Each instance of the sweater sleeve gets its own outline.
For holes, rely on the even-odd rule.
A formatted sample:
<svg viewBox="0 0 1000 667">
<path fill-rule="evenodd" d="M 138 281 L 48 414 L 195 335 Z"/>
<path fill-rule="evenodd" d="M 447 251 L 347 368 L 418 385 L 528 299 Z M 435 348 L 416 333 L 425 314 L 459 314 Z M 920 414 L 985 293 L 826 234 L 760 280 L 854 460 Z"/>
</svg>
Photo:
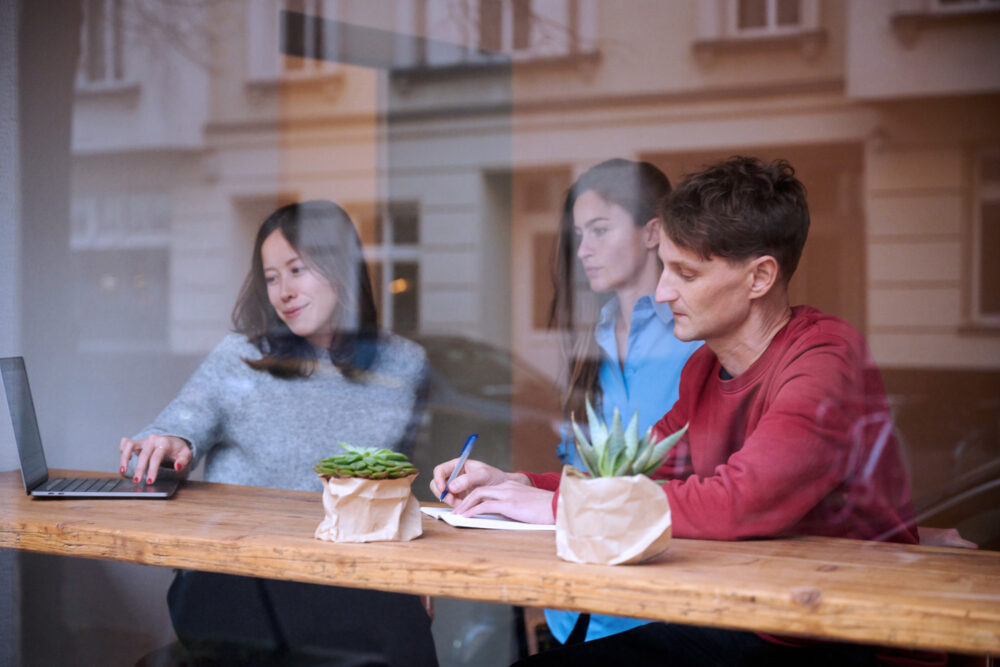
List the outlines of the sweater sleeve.
<svg viewBox="0 0 1000 667">
<path fill-rule="evenodd" d="M 670 502 L 675 535 L 681 538 L 734 539 L 785 535 L 843 483 L 854 460 L 866 456 L 862 434 L 864 418 L 860 371 L 845 346 L 826 345 L 801 355 L 782 370 L 771 402 L 753 430 L 747 434 L 741 447 L 710 475 L 678 477 L 672 469 L 656 476 L 672 478 L 663 486 Z M 823 535 L 822 528 L 810 532 Z"/>
<path fill-rule="evenodd" d="M 153 434 L 178 437 L 187 441 L 191 446 L 193 457 L 189 470 L 193 470 L 205 456 L 221 440 L 224 418 L 221 397 L 227 382 L 232 380 L 234 365 L 244 363 L 236 350 L 236 342 L 231 335 L 216 347 L 188 380 L 177 395 L 161 412 L 156 419 L 132 439 L 141 439 Z"/>
</svg>

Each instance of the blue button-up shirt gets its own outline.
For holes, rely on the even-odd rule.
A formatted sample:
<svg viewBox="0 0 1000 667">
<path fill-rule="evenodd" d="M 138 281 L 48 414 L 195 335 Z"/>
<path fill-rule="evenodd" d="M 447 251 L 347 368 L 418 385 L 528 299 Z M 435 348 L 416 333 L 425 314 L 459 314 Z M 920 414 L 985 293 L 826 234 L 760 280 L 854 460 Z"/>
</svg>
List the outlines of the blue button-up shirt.
<svg viewBox="0 0 1000 667">
<path fill-rule="evenodd" d="M 640 436 L 670 410 L 677 399 L 681 371 L 688 358 L 703 343 L 679 341 L 673 334 L 673 317 L 668 305 L 655 302 L 653 295 L 644 295 L 634 305 L 627 343 L 624 368 L 619 360 L 615 335 L 615 325 L 619 309 L 619 301 L 614 297 L 603 306 L 595 332 L 596 341 L 601 350 L 599 380 L 602 391 L 601 413 L 606 423 L 610 425 L 616 406 L 625 427 L 637 411 Z M 592 615 L 586 638 L 591 640 L 620 632 L 650 622 L 638 619 Z M 561 642 L 565 642 L 577 621 L 578 613 L 546 610 L 545 615 L 551 632 Z M 562 429 L 562 441 L 556 450 L 561 461 L 583 469 L 576 451 L 571 427 L 567 422 Z M 587 419 L 578 415 L 579 425 L 585 427 Z"/>
</svg>

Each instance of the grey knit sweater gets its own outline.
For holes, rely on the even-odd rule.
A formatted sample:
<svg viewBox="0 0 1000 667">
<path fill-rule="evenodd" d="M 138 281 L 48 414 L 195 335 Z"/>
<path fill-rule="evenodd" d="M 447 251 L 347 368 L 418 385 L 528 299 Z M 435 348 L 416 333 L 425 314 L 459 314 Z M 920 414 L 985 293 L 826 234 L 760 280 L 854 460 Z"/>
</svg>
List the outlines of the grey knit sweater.
<svg viewBox="0 0 1000 667">
<path fill-rule="evenodd" d="M 321 459 L 339 453 L 338 441 L 360 446 L 384 447 L 410 454 L 421 407 L 419 397 L 428 374 L 426 354 L 418 344 L 387 333 L 379 345 L 376 361 L 363 380 L 351 382 L 343 377 L 325 353 L 312 376 L 302 379 L 278 379 L 266 372 L 251 369 L 241 358 L 260 359 L 261 353 L 243 335 L 229 334 L 209 355 L 167 408 L 136 439 L 155 434 L 178 436 L 191 443 L 194 455 L 190 470 L 204 460 L 206 481 L 301 490 L 322 490 L 313 466 Z"/>
</svg>

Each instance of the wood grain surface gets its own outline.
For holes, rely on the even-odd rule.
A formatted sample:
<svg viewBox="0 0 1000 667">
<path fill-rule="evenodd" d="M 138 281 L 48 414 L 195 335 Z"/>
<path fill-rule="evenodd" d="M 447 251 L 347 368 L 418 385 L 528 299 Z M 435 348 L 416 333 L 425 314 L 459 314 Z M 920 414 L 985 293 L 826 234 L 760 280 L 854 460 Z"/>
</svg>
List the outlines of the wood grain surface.
<svg viewBox="0 0 1000 667">
<path fill-rule="evenodd" d="M 194 482 L 185 483 L 171 500 L 45 500 L 26 497 L 18 471 L 0 474 L 0 547 L 63 555 L 531 606 L 550 607 L 784 634 L 980 654 L 1000 655 L 1000 553 L 821 538 L 733 542 L 674 539 L 668 552 L 650 564 L 612 567 L 569 563 L 556 557 L 553 533 L 461 529 L 424 517 L 422 537 L 407 543 L 332 544 L 312 537 L 323 514 L 320 494 Z"/>
</svg>

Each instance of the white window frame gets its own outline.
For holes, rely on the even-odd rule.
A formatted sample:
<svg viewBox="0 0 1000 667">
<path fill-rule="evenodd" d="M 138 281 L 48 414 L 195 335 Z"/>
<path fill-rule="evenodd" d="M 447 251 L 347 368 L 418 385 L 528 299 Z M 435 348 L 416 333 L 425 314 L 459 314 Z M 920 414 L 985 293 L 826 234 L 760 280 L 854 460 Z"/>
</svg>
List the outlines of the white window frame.
<svg viewBox="0 0 1000 667">
<path fill-rule="evenodd" d="M 408 0 L 397 4 L 397 22 L 402 32 L 428 38 L 427 53 L 402 53 L 402 62 L 410 66 L 428 65 L 434 68 L 460 64 L 489 62 L 497 56 L 504 60 L 529 61 L 533 59 L 564 57 L 593 53 L 596 49 L 596 0 L 532 0 L 532 13 L 552 24 L 547 32 L 533 23 L 528 48 L 513 49 L 513 1 L 503 0 L 501 35 L 501 49 L 497 54 L 479 53 L 479 0 L 424 1 L 421 11 L 416 4 L 422 0 Z M 449 43 L 465 46 L 469 53 L 465 62 L 456 62 L 454 49 L 438 48 L 438 43 Z M 576 26 L 570 25 L 573 3 L 575 3 Z"/>
<path fill-rule="evenodd" d="M 527 60 L 546 57 L 568 56 L 578 52 L 592 51 L 595 25 L 595 9 L 593 0 L 530 0 L 530 10 L 533 17 L 530 26 L 528 46 L 516 49 L 514 41 L 514 0 L 502 0 L 502 23 L 500 33 L 500 51 L 516 60 Z M 479 25 L 480 0 L 471 0 L 471 12 L 475 18 L 475 26 Z M 472 46 L 477 49 L 481 47 L 478 42 L 479 32 L 477 28 L 474 32 Z M 576 6 L 576 25 L 572 25 L 574 2 Z"/>
<path fill-rule="evenodd" d="M 383 214 L 381 231 L 382 237 L 380 243 L 363 243 L 362 250 L 364 259 L 368 263 L 378 262 L 382 268 L 382 281 L 380 293 L 374 295 L 380 318 L 381 326 L 389 330 L 393 329 L 395 322 L 391 285 L 395 275 L 394 264 L 402 262 L 420 264 L 421 253 L 419 237 L 416 244 L 397 245 L 395 241 L 391 213 L 391 205 L 387 205 L 381 210 Z M 420 202 L 412 202 L 416 205 L 418 220 L 420 215 Z M 417 298 L 420 298 L 420 283 L 413 287 L 417 292 Z M 350 213 L 356 209 L 348 205 L 344 207 Z M 374 214 L 380 215 L 377 207 Z"/>
<path fill-rule="evenodd" d="M 984 151 L 977 155 L 975 167 L 973 225 L 972 246 L 971 277 L 971 301 L 970 306 L 972 322 L 977 325 L 987 326 L 991 328 L 1000 327 L 1000 314 L 988 314 L 980 312 L 980 299 L 982 291 L 980 276 L 982 265 L 983 236 L 982 225 L 982 205 L 988 202 L 1000 204 L 1000 181 L 988 183 L 983 182 L 982 175 L 983 171 L 982 167 L 984 159 L 1000 160 L 1000 148 Z"/>
<path fill-rule="evenodd" d="M 93 0 L 104 5 L 101 50 L 104 56 L 104 72 L 100 78 L 91 79 L 89 75 L 89 64 L 95 45 L 90 43 L 89 30 L 91 18 L 87 15 L 86 8 L 88 3 L 84 3 L 84 17 L 81 28 L 81 56 L 76 80 L 78 89 L 87 90 L 99 90 L 120 88 L 131 84 L 126 55 L 127 45 L 125 30 L 126 19 L 125 14 L 128 10 L 128 3 L 124 0 Z M 115 71 L 120 68 L 121 77 L 115 77 Z M 121 18 L 116 26 L 115 15 Z M 113 8 L 119 6 L 120 12 L 116 13 Z M 116 59 L 116 43 L 119 47 Z"/>
<path fill-rule="evenodd" d="M 817 29 L 819 24 L 819 0 L 798 0 L 800 5 L 799 24 L 782 26 L 777 24 L 777 0 L 766 0 L 766 17 L 767 23 L 764 27 L 756 28 L 742 28 L 738 25 L 739 9 L 740 0 L 728 0 L 726 9 L 728 34 L 732 37 L 745 38 L 756 38 L 799 34 Z"/>
<path fill-rule="evenodd" d="M 125 193 L 96 196 L 74 196 L 71 201 L 71 224 L 70 246 L 72 250 L 87 250 L 145 248 L 165 247 L 169 245 L 170 231 L 171 204 L 169 194 L 162 192 Z"/>
<path fill-rule="evenodd" d="M 286 0 L 256 0 L 247 5 L 246 51 L 247 55 L 248 81 L 260 83 L 272 83 L 282 79 L 302 80 L 330 77 L 337 74 L 341 65 L 337 62 L 315 58 L 304 58 L 304 68 L 287 68 L 287 58 L 281 51 L 281 12 L 289 8 Z M 305 14 L 321 17 L 327 20 L 337 20 L 339 13 L 338 3 L 334 0 L 302 0 L 305 7 Z M 306 53 L 313 51 L 312 34 L 306 34 Z M 326 48 L 335 52 L 338 47 L 336 43 L 328 43 Z"/>
</svg>

